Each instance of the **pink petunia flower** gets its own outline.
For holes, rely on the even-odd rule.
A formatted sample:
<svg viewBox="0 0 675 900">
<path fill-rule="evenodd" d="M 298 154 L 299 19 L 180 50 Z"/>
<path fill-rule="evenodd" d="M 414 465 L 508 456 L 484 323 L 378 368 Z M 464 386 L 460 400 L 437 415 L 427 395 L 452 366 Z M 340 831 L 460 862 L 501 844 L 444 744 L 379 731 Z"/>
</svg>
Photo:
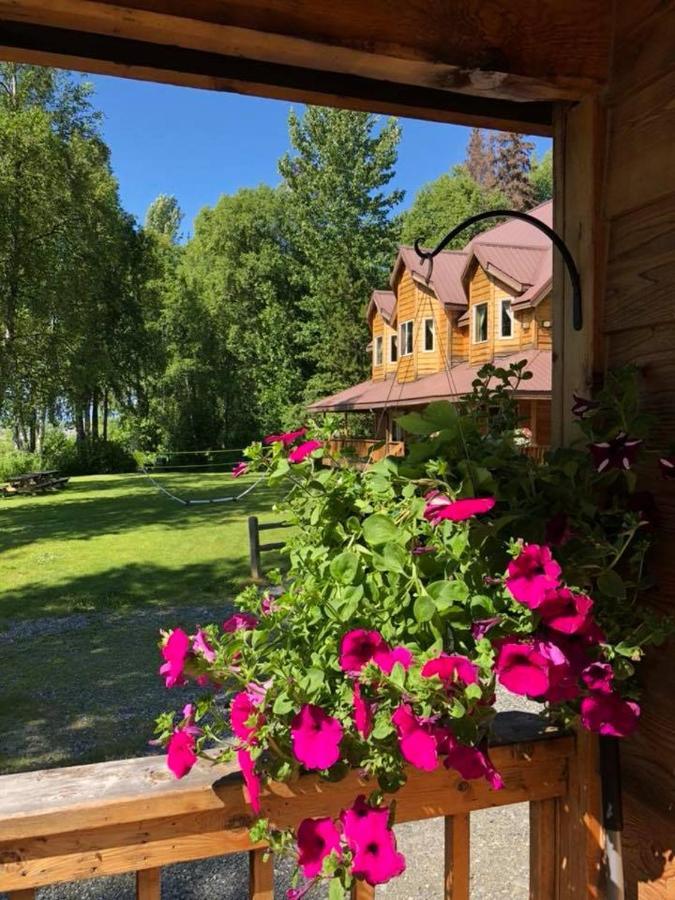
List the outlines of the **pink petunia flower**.
<svg viewBox="0 0 675 900">
<path fill-rule="evenodd" d="M 183 673 L 185 664 L 190 652 L 191 646 L 190 639 L 186 632 L 178 628 L 171 631 L 161 649 L 161 654 L 165 661 L 159 669 L 159 673 L 165 676 L 165 686 L 169 688 L 186 683 Z"/>
<path fill-rule="evenodd" d="M 323 446 L 323 442 L 316 440 L 311 440 L 300 444 L 291 450 L 288 456 L 288 461 L 292 463 L 299 463 L 303 461 L 315 451 Z"/>
<path fill-rule="evenodd" d="M 257 693 L 246 690 L 235 695 L 230 707 L 230 723 L 233 734 L 244 742 L 249 743 L 252 737 L 265 721 L 264 715 L 259 711 L 258 707 L 262 699 Z"/>
<path fill-rule="evenodd" d="M 618 737 L 625 737 L 631 734 L 637 726 L 641 710 L 636 702 L 624 699 L 616 692 L 607 693 L 603 692 L 597 692 L 585 697 L 581 702 L 581 723 L 587 730 L 604 735 Z"/>
<path fill-rule="evenodd" d="M 256 814 L 260 814 L 260 790 L 261 784 L 260 779 L 255 770 L 255 765 L 250 752 L 246 749 L 239 749 L 237 752 L 237 761 L 244 780 L 245 790 L 245 796 L 250 806 Z"/>
<path fill-rule="evenodd" d="M 376 652 L 381 651 L 387 653 L 389 649 L 381 634 L 376 630 L 354 629 L 343 636 L 340 646 L 339 664 L 343 671 L 351 675 L 357 675 L 368 662 L 372 660 Z"/>
<path fill-rule="evenodd" d="M 326 769 L 335 764 L 340 758 L 340 745 L 343 735 L 343 730 L 339 721 L 329 715 L 320 707 L 306 703 L 291 721 L 291 737 L 295 758 L 308 769 Z"/>
<path fill-rule="evenodd" d="M 422 677 L 429 678 L 436 676 L 448 687 L 458 681 L 466 685 L 478 683 L 478 667 L 465 656 L 457 655 L 449 655 L 442 653 L 437 657 L 426 662 L 422 668 L 421 673 Z"/>
<path fill-rule="evenodd" d="M 535 698 L 543 696 L 550 687 L 550 674 L 554 664 L 537 641 L 528 642 L 505 641 L 500 644 L 495 665 L 495 672 L 500 683 L 513 693 Z"/>
<path fill-rule="evenodd" d="M 424 517 L 434 526 L 445 520 L 457 522 L 464 521 L 477 515 L 489 512 L 494 506 L 496 501 L 492 497 L 476 498 L 468 498 L 452 501 L 446 495 L 436 494 L 430 497 L 426 494 L 427 502 L 424 512 Z"/>
<path fill-rule="evenodd" d="M 367 739 L 372 729 L 372 714 L 370 702 L 362 696 L 360 684 L 355 681 L 353 689 L 354 723 L 359 734 L 362 738 Z"/>
<path fill-rule="evenodd" d="M 574 593 L 567 588 L 559 588 L 555 590 L 546 592 L 543 602 L 538 606 L 537 611 L 541 616 L 543 622 L 547 628 L 569 635 L 579 634 L 585 631 L 591 623 L 591 613 L 593 606 L 593 600 L 588 596 Z"/>
<path fill-rule="evenodd" d="M 502 776 L 494 767 L 487 753 L 476 747 L 472 747 L 455 742 L 448 749 L 444 764 L 448 768 L 454 768 L 462 778 L 469 780 L 484 777 L 494 790 L 500 790 L 505 786 Z"/>
<path fill-rule="evenodd" d="M 475 641 L 482 639 L 492 628 L 501 621 L 500 615 L 488 618 L 474 621 L 471 626 L 471 634 Z"/>
<path fill-rule="evenodd" d="M 385 649 L 381 648 L 376 650 L 373 656 L 373 660 L 386 675 L 391 675 L 394 665 L 398 663 L 407 671 L 412 665 L 414 658 L 412 652 L 407 648 L 403 646 L 399 646 L 391 649 L 387 648 Z"/>
<path fill-rule="evenodd" d="M 587 413 L 599 407 L 599 403 L 582 397 L 576 394 L 573 394 L 573 398 L 574 402 L 571 410 L 573 415 L 579 419 L 583 419 Z"/>
<path fill-rule="evenodd" d="M 437 767 L 438 761 L 437 742 L 430 726 L 423 724 L 414 714 L 408 704 L 401 704 L 392 715 L 392 721 L 396 728 L 398 736 L 400 750 L 403 757 L 415 767 L 424 771 L 433 771 Z"/>
<path fill-rule="evenodd" d="M 322 818 L 308 818 L 303 820 L 298 827 L 296 836 L 298 849 L 298 864 L 305 878 L 314 878 L 321 873 L 324 859 L 334 852 L 340 857 L 341 851 L 340 834 L 335 824 L 331 818 L 326 817 Z"/>
<path fill-rule="evenodd" d="M 192 648 L 193 652 L 202 656 L 210 663 L 214 661 L 216 657 L 216 653 L 215 652 L 208 642 L 205 632 L 201 629 L 199 629 L 193 639 Z"/>
<path fill-rule="evenodd" d="M 264 615 L 270 615 L 278 611 L 279 607 L 277 599 L 273 594 L 267 593 L 262 597 L 261 604 L 261 610 Z"/>
<path fill-rule="evenodd" d="M 533 544 L 524 545 L 519 555 L 508 564 L 507 571 L 506 586 L 514 598 L 531 609 L 535 609 L 543 602 L 546 592 L 557 588 L 561 570 L 559 565 L 552 557 L 550 547 Z"/>
<path fill-rule="evenodd" d="M 286 447 L 292 444 L 307 433 L 307 429 L 304 427 L 294 431 L 278 434 L 272 434 L 263 438 L 263 443 L 268 445 L 274 443 L 281 443 Z"/>
<path fill-rule="evenodd" d="M 224 632 L 231 633 L 242 630 L 246 631 L 255 629 L 258 624 L 258 620 L 256 616 L 251 613 L 245 612 L 237 612 L 224 621 L 222 627 Z"/>
<path fill-rule="evenodd" d="M 245 474 L 248 470 L 248 464 L 242 461 L 241 461 L 232 467 L 231 475 L 233 478 L 237 478 Z"/>
<path fill-rule="evenodd" d="M 167 765 L 176 778 L 180 779 L 189 773 L 198 760 L 195 750 L 196 746 L 195 736 L 201 733 L 200 729 L 188 724 L 186 727 L 176 729 L 169 739 L 167 750 Z"/>
<path fill-rule="evenodd" d="M 638 451 L 643 442 L 642 440 L 629 438 L 625 432 L 621 432 L 613 438 L 607 441 L 592 443 L 588 445 L 597 472 L 601 473 L 609 469 L 620 469 L 629 470 L 636 460 Z"/>
<path fill-rule="evenodd" d="M 353 854 L 352 871 L 355 877 L 362 878 L 372 886 L 385 883 L 405 871 L 405 858 L 397 852 L 394 832 L 389 827 L 389 809 L 385 807 L 374 807 L 367 803 L 363 795 L 359 795 L 350 809 L 341 811 L 341 820 L 346 841 Z"/>
<path fill-rule="evenodd" d="M 608 694 L 612 693 L 612 684 L 614 677 L 614 672 L 612 667 L 609 663 L 597 662 L 593 662 L 581 671 L 581 679 L 589 690 L 594 693 L 601 693 Z"/>
</svg>

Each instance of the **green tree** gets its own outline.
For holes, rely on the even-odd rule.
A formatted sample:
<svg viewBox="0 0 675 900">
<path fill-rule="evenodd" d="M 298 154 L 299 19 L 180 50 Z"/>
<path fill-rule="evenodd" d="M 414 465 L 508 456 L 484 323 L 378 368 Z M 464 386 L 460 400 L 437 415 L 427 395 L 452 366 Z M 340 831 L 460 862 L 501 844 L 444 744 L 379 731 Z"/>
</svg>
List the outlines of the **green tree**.
<svg viewBox="0 0 675 900">
<path fill-rule="evenodd" d="M 535 157 L 532 161 L 530 176 L 530 180 L 532 184 L 534 193 L 534 202 L 536 205 L 552 198 L 553 189 L 552 152 L 549 148 L 540 158 Z"/>
<path fill-rule="evenodd" d="M 305 400 L 340 389 L 365 378 L 368 370 L 368 332 L 363 313 L 371 290 L 384 284 L 395 253 L 397 228 L 391 213 L 403 198 L 403 192 L 387 189 L 393 176 L 401 130 L 395 119 L 382 122 L 374 115 L 308 106 L 301 119 L 293 111 L 288 119 L 292 150 L 280 160 L 279 167 L 292 228 L 291 243 L 297 258 L 296 282 L 301 292 L 301 339 L 304 355 L 312 370 L 305 389 Z"/>
<path fill-rule="evenodd" d="M 183 218 L 183 214 L 176 197 L 172 195 L 160 194 L 150 205 L 146 213 L 144 225 L 145 230 L 163 236 L 172 243 L 177 243 L 179 239 L 179 229 Z"/>
<path fill-rule="evenodd" d="M 531 155 L 535 145 L 518 133 L 500 132 L 495 136 L 493 145 L 494 150 L 496 185 L 506 198 L 510 206 L 517 210 L 526 210 L 535 205 L 535 190 L 530 177 L 531 161 Z"/>
<path fill-rule="evenodd" d="M 485 189 L 471 177 L 464 166 L 456 166 L 451 173 L 445 173 L 435 180 L 424 185 L 417 193 L 411 206 L 401 217 L 401 241 L 405 244 L 411 244 L 417 239 L 427 246 L 435 246 L 450 229 L 471 215 L 504 205 L 505 198 L 497 189 Z M 451 243 L 451 250 L 463 247 L 471 237 L 495 223 L 488 222 L 484 225 L 478 225 L 464 232 Z"/>
</svg>

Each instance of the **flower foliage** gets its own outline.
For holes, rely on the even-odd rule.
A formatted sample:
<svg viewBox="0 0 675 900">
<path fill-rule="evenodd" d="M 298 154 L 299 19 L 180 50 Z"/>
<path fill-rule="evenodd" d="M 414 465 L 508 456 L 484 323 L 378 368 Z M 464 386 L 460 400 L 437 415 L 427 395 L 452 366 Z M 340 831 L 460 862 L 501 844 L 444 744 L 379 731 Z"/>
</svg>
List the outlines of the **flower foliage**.
<svg viewBox="0 0 675 900">
<path fill-rule="evenodd" d="M 250 446 L 246 453 L 248 470 L 265 474 L 271 484 L 290 484 L 282 515 L 296 527 L 287 545 L 288 570 L 272 592 L 249 587 L 238 597 L 238 613 L 191 636 L 177 629 L 163 636 L 161 672 L 168 687 L 193 680 L 212 689 L 180 716 L 164 715 L 158 721 L 159 740 L 169 747 L 169 767 L 181 777 L 200 755 L 225 762 L 236 754 L 245 780 L 247 797 L 260 821 L 255 833 L 277 849 L 297 842 L 299 869 L 291 896 L 300 898 L 321 878 L 331 878 L 331 897 L 341 897 L 358 877 L 378 885 L 404 870 L 383 797 L 404 785 L 409 765 L 428 772 L 442 765 L 466 779 L 483 778 L 497 791 L 503 784 L 488 755 L 487 742 L 494 711 L 495 686 L 542 701 L 550 718 L 616 737 L 629 734 L 639 722 L 635 668 L 647 645 L 660 642 L 668 629 L 640 596 L 650 586 L 645 559 L 653 535 L 644 500 L 637 501 L 634 462 L 647 458 L 647 425 L 638 410 L 635 373 L 611 373 L 606 387 L 591 401 L 574 398 L 582 435 L 576 447 L 556 450 L 538 464 L 518 447 L 519 420 L 509 390 L 527 374 L 522 363 L 507 370 L 484 367 L 470 397 L 457 406 L 441 401 L 399 420 L 410 437 L 404 459 L 385 459 L 362 470 L 330 451 L 319 429 L 299 429 Z M 337 818 L 305 819 L 293 837 L 265 819 L 265 782 L 292 779 L 305 770 L 336 781 L 356 766 L 378 785 L 369 798 L 359 797 Z"/>
</svg>

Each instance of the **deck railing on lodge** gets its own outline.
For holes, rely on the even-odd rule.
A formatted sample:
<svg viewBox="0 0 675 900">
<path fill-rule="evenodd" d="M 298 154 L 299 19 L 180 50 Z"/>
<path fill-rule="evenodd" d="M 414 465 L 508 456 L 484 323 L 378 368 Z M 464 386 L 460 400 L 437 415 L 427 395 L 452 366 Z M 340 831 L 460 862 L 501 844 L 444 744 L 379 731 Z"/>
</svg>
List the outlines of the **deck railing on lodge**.
<svg viewBox="0 0 675 900">
<path fill-rule="evenodd" d="M 249 899 L 274 900 L 273 860 L 248 838 L 252 815 L 245 801 L 239 772 L 232 766 L 213 767 L 201 762 L 186 779 L 176 781 L 160 756 L 0 776 L 0 891 L 8 891 L 11 900 L 33 900 L 38 887 L 82 879 L 135 872 L 137 900 L 160 900 L 161 866 L 245 851 L 249 852 Z M 557 900 L 595 897 L 597 832 L 588 813 L 589 742 L 582 736 L 543 733 L 540 720 L 529 714 L 504 713 L 497 716 L 497 739 L 489 752 L 506 785 L 502 791 L 492 791 L 483 779 L 468 781 L 442 767 L 430 774 L 410 769 L 406 785 L 395 795 L 397 822 L 444 817 L 444 881 L 438 896 L 460 900 L 469 898 L 469 827 L 471 811 L 525 802 L 530 804 L 530 899 Z M 328 783 L 308 774 L 292 784 L 272 784 L 262 794 L 262 814 L 280 826 L 295 826 L 307 816 L 337 815 L 341 807 L 360 792 L 367 792 L 375 787 L 354 771 L 340 783 Z M 353 894 L 355 900 L 373 898 L 377 891 L 360 881 Z M 509 847 L 501 860 L 493 864 L 509 866 Z"/>
<path fill-rule="evenodd" d="M 328 442 L 328 448 L 331 453 L 346 451 L 360 462 L 370 461 L 375 462 L 387 456 L 399 457 L 405 455 L 405 441 L 389 441 L 361 438 L 349 438 L 347 439 L 333 439 Z M 543 462 L 545 454 L 549 451 L 551 447 L 540 445 L 523 445 L 521 449 L 524 454 L 538 462 Z"/>
</svg>

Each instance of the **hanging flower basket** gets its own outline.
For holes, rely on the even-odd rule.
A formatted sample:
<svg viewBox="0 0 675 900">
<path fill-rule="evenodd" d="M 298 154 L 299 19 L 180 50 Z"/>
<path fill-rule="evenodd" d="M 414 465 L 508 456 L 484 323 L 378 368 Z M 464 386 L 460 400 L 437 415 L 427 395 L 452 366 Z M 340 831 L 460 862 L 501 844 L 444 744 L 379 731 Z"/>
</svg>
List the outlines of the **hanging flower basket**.
<svg viewBox="0 0 675 900">
<path fill-rule="evenodd" d="M 429 772 L 442 765 L 468 779 L 484 778 L 495 791 L 503 786 L 486 750 L 497 688 L 540 701 L 550 719 L 621 738 L 636 729 L 640 712 L 634 668 L 648 644 L 662 641 L 669 627 L 640 600 L 650 583 L 645 561 L 653 533 L 654 511 L 649 496 L 637 491 L 633 465 L 644 450 L 648 422 L 638 412 L 635 372 L 616 372 L 593 401 L 574 398 L 580 429 L 577 447 L 555 451 L 539 464 L 521 452 L 519 418 L 510 394 L 528 375 L 522 362 L 505 370 L 486 365 L 462 404 L 438 402 L 398 420 L 412 438 L 405 459 L 384 459 L 361 472 L 336 455 L 328 461 L 322 434 L 303 430 L 271 436 L 247 449 L 247 462 L 233 472 L 263 472 L 271 485 L 289 484 L 282 515 L 296 527 L 287 547 L 288 568 L 274 593 L 250 586 L 236 599 L 239 610 L 222 624 L 205 626 L 190 636 L 178 628 L 163 635 L 161 672 L 168 687 L 193 680 L 203 691 L 193 704 L 158 719 L 158 740 L 168 747 L 168 766 L 178 778 L 187 774 L 200 755 L 221 762 L 237 757 L 252 810 L 260 817 L 253 835 L 276 849 L 297 848 L 298 872 L 290 897 L 300 898 L 323 878 L 331 879 L 331 898 L 344 896 L 356 877 L 376 886 L 403 872 L 406 862 L 396 847 L 391 811 L 381 800 L 405 783 L 408 766 Z M 294 835 L 275 829 L 260 807 L 261 783 L 294 779 L 305 770 L 337 781 L 356 767 L 378 786 L 370 795 L 347 798 L 339 818 L 305 819 Z M 675 471 L 668 456 L 660 462 L 666 477 Z"/>
</svg>

